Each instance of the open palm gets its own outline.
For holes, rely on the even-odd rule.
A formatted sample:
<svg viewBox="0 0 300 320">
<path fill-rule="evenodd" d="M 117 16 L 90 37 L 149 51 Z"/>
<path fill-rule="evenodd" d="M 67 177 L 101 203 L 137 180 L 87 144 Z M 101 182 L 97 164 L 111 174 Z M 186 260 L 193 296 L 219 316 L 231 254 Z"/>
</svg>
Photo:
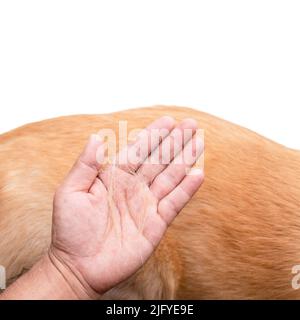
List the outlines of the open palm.
<svg viewBox="0 0 300 320">
<path fill-rule="evenodd" d="M 84 151 L 63 183 L 56 193 L 54 203 L 52 244 L 50 252 L 54 258 L 62 261 L 75 273 L 77 277 L 94 291 L 101 294 L 127 278 L 140 268 L 150 256 L 160 241 L 168 226 L 200 186 L 203 180 L 202 170 L 194 170 L 194 174 L 186 175 L 203 151 L 203 140 L 196 135 L 197 123 L 189 118 L 175 127 L 175 121 L 168 117 L 163 117 L 150 125 L 139 137 L 135 143 L 122 150 L 117 156 L 114 165 L 101 166 L 105 151 L 105 143 L 96 136 L 92 136 Z M 191 135 L 185 135 L 184 130 L 190 130 Z M 158 135 L 162 139 L 156 139 Z"/>
</svg>

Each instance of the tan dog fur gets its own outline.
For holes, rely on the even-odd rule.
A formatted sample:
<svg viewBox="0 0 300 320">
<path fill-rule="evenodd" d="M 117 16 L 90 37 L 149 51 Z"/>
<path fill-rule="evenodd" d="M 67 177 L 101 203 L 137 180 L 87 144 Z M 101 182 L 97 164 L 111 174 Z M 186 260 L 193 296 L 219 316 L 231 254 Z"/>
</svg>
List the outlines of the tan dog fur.
<svg viewBox="0 0 300 320">
<path fill-rule="evenodd" d="M 68 171 L 82 149 L 89 135 L 104 127 L 117 130 L 118 120 L 129 120 L 129 129 L 143 127 L 162 115 L 170 115 L 178 120 L 193 117 L 205 131 L 205 183 L 176 219 L 153 256 L 141 270 L 129 280 L 110 291 L 104 298 L 183 299 L 195 299 L 300 298 L 300 292 L 291 288 L 292 267 L 300 262 L 300 152 L 291 150 L 264 138 L 248 130 L 193 109 L 161 106 L 151 108 L 137 109 L 105 115 L 85 115 L 64 117 L 27 125 L 0 136 L 0 264 L 6 267 L 10 282 L 32 266 L 46 250 L 50 240 L 52 203 L 54 191 Z"/>
</svg>

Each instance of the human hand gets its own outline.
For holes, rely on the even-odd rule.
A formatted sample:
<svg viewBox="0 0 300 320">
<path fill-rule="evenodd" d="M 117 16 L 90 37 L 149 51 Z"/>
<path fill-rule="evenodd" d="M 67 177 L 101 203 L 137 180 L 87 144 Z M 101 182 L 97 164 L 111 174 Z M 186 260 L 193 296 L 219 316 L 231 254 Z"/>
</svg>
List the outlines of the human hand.
<svg viewBox="0 0 300 320">
<path fill-rule="evenodd" d="M 188 119 L 182 122 L 175 128 L 175 121 L 168 117 L 163 117 L 152 123 L 135 142 L 119 153 L 115 165 L 110 164 L 104 168 L 102 164 L 105 152 L 105 143 L 96 135 L 91 136 L 87 146 L 67 177 L 57 191 L 54 200 L 52 241 L 49 253 L 50 260 L 61 273 L 78 296 L 82 298 L 96 298 L 137 271 L 151 255 L 159 243 L 168 226 L 200 186 L 203 181 L 203 172 L 196 168 L 193 175 L 187 173 L 203 151 L 203 140 L 195 134 L 192 138 L 183 134 L 184 129 L 196 133 L 197 125 L 194 120 Z M 161 143 L 153 143 L 153 138 L 161 129 L 165 129 Z M 167 161 L 154 162 L 158 159 Z M 134 163 L 129 160 L 135 158 Z"/>
</svg>

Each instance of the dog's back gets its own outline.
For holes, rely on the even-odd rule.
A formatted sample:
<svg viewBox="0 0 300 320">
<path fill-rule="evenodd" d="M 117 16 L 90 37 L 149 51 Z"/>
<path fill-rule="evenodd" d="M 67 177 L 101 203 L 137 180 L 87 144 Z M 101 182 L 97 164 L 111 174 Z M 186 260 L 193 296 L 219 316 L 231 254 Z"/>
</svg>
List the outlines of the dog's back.
<svg viewBox="0 0 300 320">
<path fill-rule="evenodd" d="M 171 107 L 155 107 L 127 111 L 106 115 L 72 116 L 49 120 L 25 126 L 0 136 L 0 264 L 7 268 L 7 277 L 12 280 L 30 267 L 46 250 L 50 240 L 52 201 L 54 191 L 77 157 L 89 135 L 105 127 L 117 131 L 119 120 L 128 120 L 128 129 L 142 128 L 157 117 L 168 114 L 178 119 L 193 117 L 205 131 L 205 183 L 173 223 L 155 254 L 136 275 L 107 294 L 107 298 L 178 298 L 182 299 L 218 298 L 298 298 L 300 294 L 291 287 L 292 267 L 300 263 L 300 179 L 299 152 L 288 149 L 243 128 L 192 109 Z"/>
</svg>

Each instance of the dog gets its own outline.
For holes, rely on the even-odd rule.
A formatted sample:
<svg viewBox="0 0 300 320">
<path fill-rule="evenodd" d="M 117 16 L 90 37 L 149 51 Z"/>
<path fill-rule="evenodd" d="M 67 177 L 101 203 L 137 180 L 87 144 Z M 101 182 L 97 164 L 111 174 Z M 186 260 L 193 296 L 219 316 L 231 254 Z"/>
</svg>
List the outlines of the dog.
<svg viewBox="0 0 300 320">
<path fill-rule="evenodd" d="M 202 112 L 188 108 L 168 106 L 155 106 L 102 115 L 81 115 L 61 117 L 27 125 L 0 136 L 0 264 L 5 267 L 9 284 L 29 269 L 45 252 L 50 244 L 51 232 L 52 200 L 56 189 L 80 153 L 89 135 L 97 132 L 102 128 L 108 128 L 117 133 L 119 121 L 128 120 L 128 129 L 143 128 L 160 116 L 169 115 L 178 120 L 191 117 L 197 120 L 200 128 L 205 130 L 205 183 L 174 221 L 154 254 L 140 270 L 129 279 L 106 293 L 102 299 L 300 299 L 300 293 L 293 285 L 293 268 L 300 264 L 300 152 L 286 148 L 251 131 Z"/>
</svg>

